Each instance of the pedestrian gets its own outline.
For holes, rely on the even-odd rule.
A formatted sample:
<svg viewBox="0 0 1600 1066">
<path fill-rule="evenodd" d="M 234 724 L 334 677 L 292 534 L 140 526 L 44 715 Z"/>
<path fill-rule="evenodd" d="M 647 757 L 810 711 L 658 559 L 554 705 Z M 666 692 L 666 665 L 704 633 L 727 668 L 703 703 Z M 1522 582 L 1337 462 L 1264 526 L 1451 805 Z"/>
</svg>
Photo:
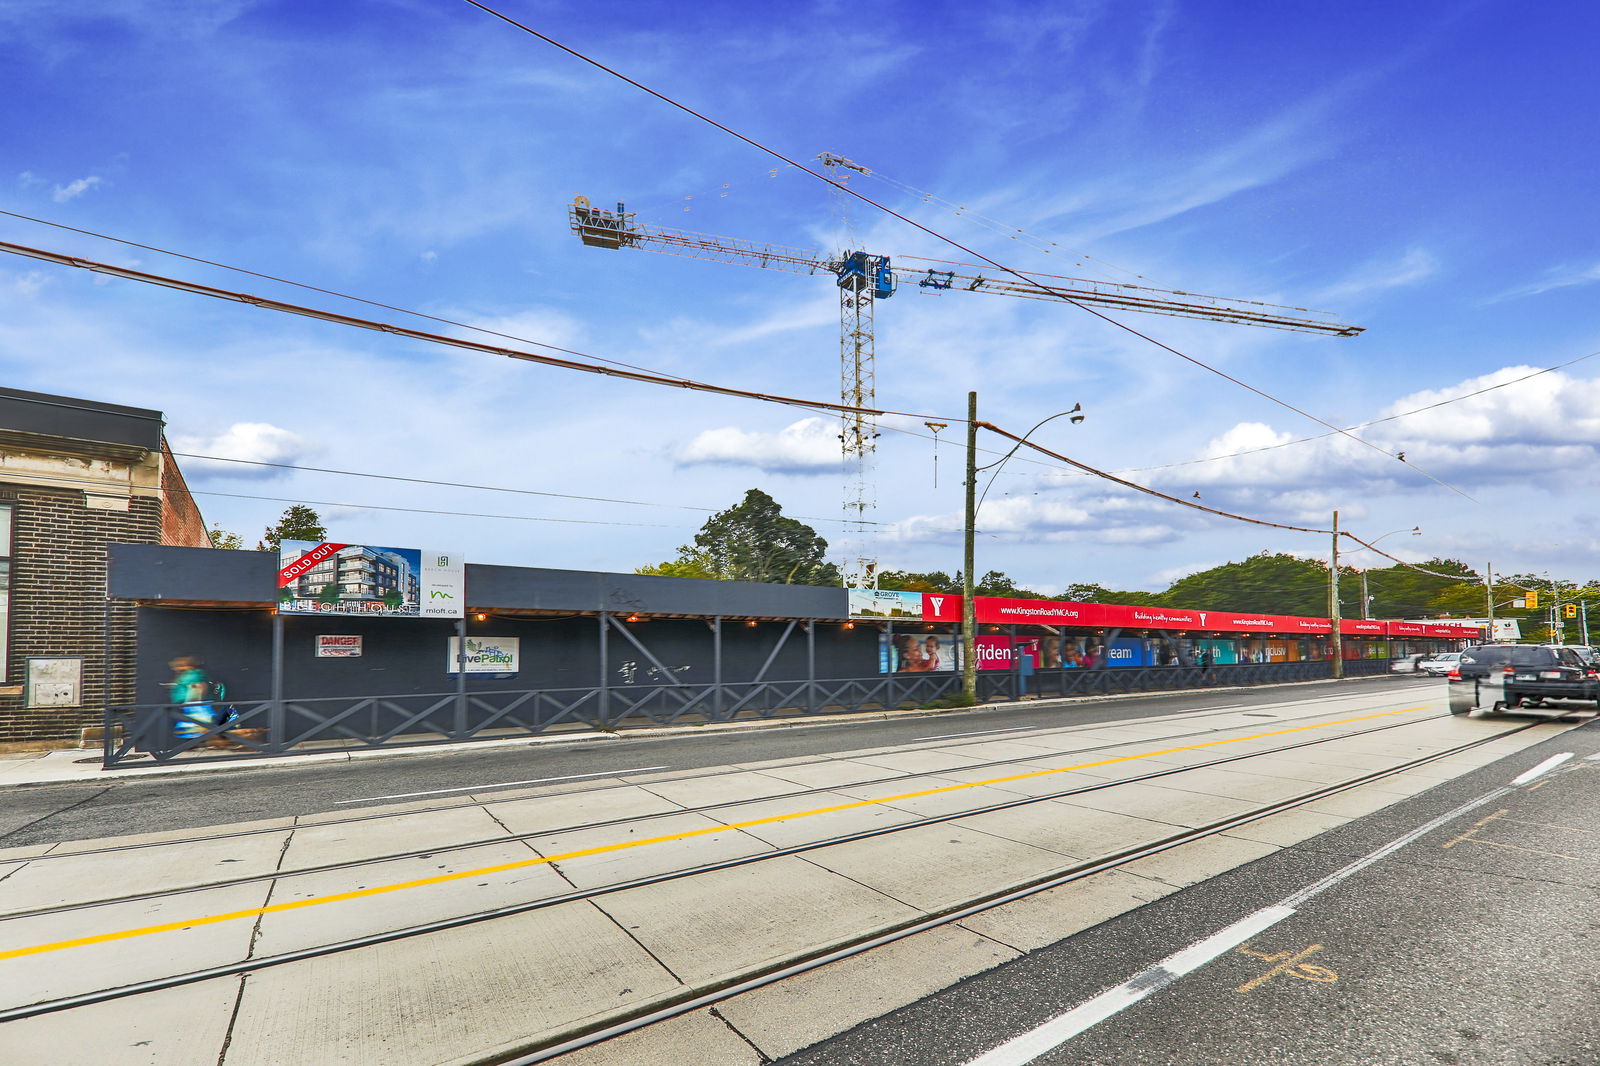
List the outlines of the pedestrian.
<svg viewBox="0 0 1600 1066">
<path fill-rule="evenodd" d="M 169 684 L 170 701 L 178 707 L 174 729 L 175 736 L 181 741 L 191 741 L 201 738 L 221 720 L 214 701 L 214 684 L 200 662 L 193 657 L 177 657 L 168 663 L 174 674 Z M 226 740 L 219 735 L 210 739 L 214 747 L 226 744 Z"/>
</svg>

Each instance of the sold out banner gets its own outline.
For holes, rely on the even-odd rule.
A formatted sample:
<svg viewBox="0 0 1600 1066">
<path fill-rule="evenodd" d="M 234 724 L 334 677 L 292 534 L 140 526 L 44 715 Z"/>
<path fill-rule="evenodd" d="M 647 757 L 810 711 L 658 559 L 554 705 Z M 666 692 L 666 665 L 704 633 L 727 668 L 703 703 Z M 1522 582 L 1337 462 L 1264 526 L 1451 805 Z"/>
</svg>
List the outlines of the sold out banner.
<svg viewBox="0 0 1600 1066">
<path fill-rule="evenodd" d="M 440 550 L 285 540 L 282 544 L 278 577 L 279 613 L 390 617 L 463 618 L 465 608 L 464 561 L 460 553 Z"/>
</svg>

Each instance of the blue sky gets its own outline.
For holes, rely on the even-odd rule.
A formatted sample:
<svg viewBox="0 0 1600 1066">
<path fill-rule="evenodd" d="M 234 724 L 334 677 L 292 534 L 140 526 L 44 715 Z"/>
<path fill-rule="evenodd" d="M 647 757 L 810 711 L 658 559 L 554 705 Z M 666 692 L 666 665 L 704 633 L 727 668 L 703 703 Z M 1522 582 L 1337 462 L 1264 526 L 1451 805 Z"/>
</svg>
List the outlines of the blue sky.
<svg viewBox="0 0 1600 1066">
<path fill-rule="evenodd" d="M 1123 322 L 1319 417 L 1346 426 L 1409 411 L 1600 351 L 1600 219 L 1592 193 L 1600 133 L 1590 54 L 1600 10 L 1585 3 L 1176 3 L 671 5 L 506 1 L 505 12 L 800 160 L 836 151 L 874 170 L 857 189 L 1002 262 L 1026 269 L 1327 309 L 1367 331 L 1345 340 L 1128 313 Z M 339 3 L 12 1 L 0 7 L 0 207 L 688 377 L 824 400 L 838 396 L 838 301 L 830 279 L 583 246 L 568 232 L 564 207 L 579 193 L 604 206 L 624 199 L 644 223 L 833 252 L 846 226 L 822 184 L 456 0 Z M 205 517 L 253 541 L 290 501 L 321 501 L 337 540 L 456 548 L 483 562 L 622 571 L 671 556 L 709 514 L 761 486 L 845 552 L 834 424 L 794 409 L 624 383 L 341 328 L 0 256 L 0 384 L 164 410 L 175 446 L 190 452 L 632 501 L 601 503 L 185 461 Z M 889 568 L 958 569 L 960 427 L 943 431 L 937 478 L 924 420 L 955 421 L 975 388 L 982 417 L 1017 431 L 1080 402 L 1088 418 L 1042 429 L 1045 445 L 1180 496 L 1273 521 L 1324 526 L 1333 508 L 1363 537 L 1422 526 L 1384 544 L 1407 559 L 1441 555 L 1582 579 L 1596 576 L 1600 358 L 1359 431 L 1405 464 L 1337 436 L 1203 463 L 1194 461 L 1322 434 L 1323 428 L 1067 305 L 907 287 L 877 308 L 878 402 L 916 415 L 888 421 L 875 461 L 878 529 L 862 547 Z M 997 477 L 980 520 L 979 565 L 1048 591 L 1079 580 L 1139 588 L 1265 549 L 1321 555 L 1327 539 L 1217 520 L 1017 457 Z M 0 238 L 360 315 L 359 305 L 0 216 Z M 849 213 L 855 245 L 898 257 L 965 258 L 926 235 L 858 203 Z"/>
</svg>

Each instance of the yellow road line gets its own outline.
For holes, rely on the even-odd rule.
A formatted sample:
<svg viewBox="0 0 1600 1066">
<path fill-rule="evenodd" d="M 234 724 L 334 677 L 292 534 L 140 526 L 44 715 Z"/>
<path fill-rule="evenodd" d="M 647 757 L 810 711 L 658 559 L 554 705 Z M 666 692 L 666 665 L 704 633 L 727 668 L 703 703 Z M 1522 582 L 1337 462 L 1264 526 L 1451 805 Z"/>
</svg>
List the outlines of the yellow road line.
<svg viewBox="0 0 1600 1066">
<path fill-rule="evenodd" d="M 424 878 L 124 930 L 1 951 L 0 960 L 4 960 L 270 914 L 472 878 L 661 843 L 676 841 L 819 815 L 1087 769 L 1158 756 L 1291 734 L 1430 709 L 1422 706 L 1143 753 L 929 789 L 697 829 L 673 834 L 639 839 Z"/>
</svg>

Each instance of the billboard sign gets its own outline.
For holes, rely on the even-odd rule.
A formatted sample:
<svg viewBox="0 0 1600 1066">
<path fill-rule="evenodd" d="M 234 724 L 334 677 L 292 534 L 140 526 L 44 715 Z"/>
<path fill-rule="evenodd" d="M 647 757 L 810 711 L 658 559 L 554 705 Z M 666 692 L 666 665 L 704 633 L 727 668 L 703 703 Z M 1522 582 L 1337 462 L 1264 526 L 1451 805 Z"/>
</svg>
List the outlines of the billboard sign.
<svg viewBox="0 0 1600 1066">
<path fill-rule="evenodd" d="M 849 588 L 848 593 L 848 613 L 851 618 L 901 618 L 922 621 L 924 610 L 924 594 L 919 592 L 856 588 Z"/>
<path fill-rule="evenodd" d="M 464 560 L 459 553 L 440 550 L 285 540 L 281 546 L 278 580 L 278 610 L 283 614 L 352 615 L 372 617 L 463 618 L 465 606 Z"/>
</svg>

